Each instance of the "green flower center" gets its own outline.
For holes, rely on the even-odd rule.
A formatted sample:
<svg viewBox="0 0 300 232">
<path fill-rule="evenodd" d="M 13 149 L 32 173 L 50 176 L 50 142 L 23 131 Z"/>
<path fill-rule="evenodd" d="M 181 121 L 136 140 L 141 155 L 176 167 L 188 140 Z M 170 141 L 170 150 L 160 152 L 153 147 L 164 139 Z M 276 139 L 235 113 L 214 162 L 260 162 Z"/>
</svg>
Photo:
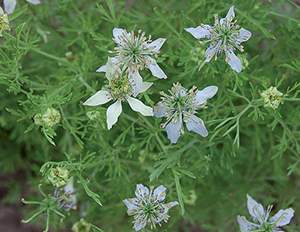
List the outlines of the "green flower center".
<svg viewBox="0 0 300 232">
<path fill-rule="evenodd" d="M 127 76 L 121 76 L 110 80 L 110 88 L 112 97 L 117 100 L 124 100 L 128 95 L 129 97 L 132 93 L 132 88 L 129 81 Z"/>
<path fill-rule="evenodd" d="M 143 211 L 145 215 L 151 215 L 155 214 L 155 206 L 153 204 L 149 203 L 146 203 L 148 204 L 144 205 Z"/>
</svg>

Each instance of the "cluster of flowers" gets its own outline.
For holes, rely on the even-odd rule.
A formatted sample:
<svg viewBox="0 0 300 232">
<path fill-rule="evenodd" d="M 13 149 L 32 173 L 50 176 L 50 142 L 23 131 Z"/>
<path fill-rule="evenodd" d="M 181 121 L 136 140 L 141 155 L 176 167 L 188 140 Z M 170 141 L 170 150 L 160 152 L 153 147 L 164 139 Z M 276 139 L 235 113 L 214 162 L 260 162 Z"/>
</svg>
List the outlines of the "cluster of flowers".
<svg viewBox="0 0 300 232">
<path fill-rule="evenodd" d="M 149 82 L 144 82 L 139 72 L 145 69 L 149 69 L 152 75 L 160 79 L 166 79 L 167 76 L 157 63 L 156 59 L 166 39 L 160 38 L 153 41 L 142 32 L 130 32 L 120 28 L 113 28 L 113 39 L 116 44 L 113 57 L 109 57 L 106 64 L 97 69 L 97 72 L 104 72 L 108 84 L 85 101 L 83 105 L 92 106 L 98 106 L 113 101 L 107 110 L 107 126 L 109 130 L 117 122 L 122 110 L 122 103 L 126 101 L 133 110 L 140 113 L 144 116 L 153 116 L 166 119 L 162 126 L 166 130 L 168 138 L 172 143 L 176 143 L 183 132 L 183 124 L 184 122 L 188 131 L 192 131 L 204 137 L 209 134 L 202 120 L 196 116 L 197 111 L 205 107 L 208 100 L 215 96 L 218 90 L 217 86 L 209 86 L 200 91 L 195 86 L 188 90 L 179 83 L 174 83 L 168 94 L 162 92 L 161 100 L 152 108 L 137 99 L 138 95 L 146 91 L 153 85 Z M 209 45 L 205 53 L 205 63 L 210 62 L 213 58 L 217 59 L 218 55 L 225 54 L 225 60 L 233 70 L 239 73 L 243 70 L 242 60 L 234 53 L 238 50 L 243 51 L 242 43 L 250 39 L 251 32 L 237 25 L 235 19 L 234 7 L 231 7 L 225 18 L 216 18 L 213 26 L 203 24 L 195 28 L 194 27 L 184 29 L 197 39 L 206 39 Z M 126 199 L 122 202 L 128 207 L 127 215 L 134 216 L 134 231 L 140 231 L 148 225 L 152 228 L 165 222 L 169 219 L 168 211 L 179 203 L 176 201 L 165 203 L 166 193 L 167 188 L 161 185 L 156 188 L 149 188 L 141 184 L 137 184 L 135 193 L 135 197 Z M 264 208 L 248 195 L 248 210 L 254 222 L 250 222 L 244 217 L 238 216 L 237 220 L 242 232 L 259 231 L 280 231 L 281 227 L 289 224 L 294 214 L 294 210 L 290 208 L 280 211 L 271 218 L 269 216 L 272 207 Z M 69 176 L 69 171 L 61 167 L 57 167 L 50 170 L 48 178 L 55 188 L 54 195 L 60 207 L 66 210 L 76 209 L 76 196 L 73 184 L 73 178 Z M 42 126 L 51 127 L 60 122 L 60 112 L 50 107 L 44 114 L 37 114 L 34 118 L 35 124 Z M 265 106 L 275 109 L 282 103 L 282 94 L 274 86 L 261 93 Z M 15 10 L 16 0 L 4 0 L 5 12 L 0 8 L 0 36 L 4 30 L 10 30 L 7 13 L 10 14 Z M 92 225 L 82 219 L 71 228 L 76 232 L 83 228 L 88 232 Z M 39 4 L 40 0 L 26 0 L 33 4 Z"/>
</svg>

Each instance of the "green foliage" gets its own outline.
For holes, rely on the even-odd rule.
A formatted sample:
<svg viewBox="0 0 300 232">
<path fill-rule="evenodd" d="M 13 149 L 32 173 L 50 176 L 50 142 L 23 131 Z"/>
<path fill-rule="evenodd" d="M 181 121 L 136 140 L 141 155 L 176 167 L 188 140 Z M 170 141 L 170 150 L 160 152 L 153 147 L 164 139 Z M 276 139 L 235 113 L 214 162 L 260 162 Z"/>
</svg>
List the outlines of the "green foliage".
<svg viewBox="0 0 300 232">
<path fill-rule="evenodd" d="M 171 219 L 159 231 L 190 231 L 185 222 L 197 225 L 204 231 L 238 231 L 236 215 L 246 215 L 246 194 L 249 193 L 265 205 L 276 202 L 275 209 L 291 207 L 300 212 L 300 156 L 299 103 L 300 7 L 291 0 L 248 1 L 176 0 L 145 0 L 127 1 L 99 0 L 51 0 L 35 6 L 20 0 L 14 13 L 9 16 L 11 31 L 3 32 L 0 53 L 0 102 L 1 174 L 8 175 L 20 170 L 25 173 L 31 194 L 23 197 L 37 200 L 23 202 L 38 205 L 37 211 L 32 211 L 31 207 L 24 207 L 25 222 L 36 223 L 47 231 L 49 226 L 55 231 L 65 228 L 69 229 L 83 217 L 91 223 L 93 231 L 132 231 L 132 218 L 128 217 L 122 200 L 133 195 L 136 184 L 141 183 L 150 186 L 165 185 L 168 189 L 168 200 L 176 200 L 181 204 L 170 211 Z M 106 127 L 106 105 L 97 107 L 84 107 L 82 103 L 105 84 L 104 74 L 96 73 L 96 69 L 107 61 L 108 51 L 113 50 L 112 31 L 113 27 L 121 27 L 131 30 L 141 30 L 155 38 L 167 38 L 158 59 L 159 64 L 168 76 L 167 80 L 157 80 L 147 70 L 141 73 L 145 80 L 154 82 L 153 86 L 141 96 L 146 105 L 152 106 L 159 101 L 159 92 L 169 90 L 174 82 L 179 82 L 188 89 L 194 85 L 201 89 L 209 85 L 216 85 L 219 89 L 218 93 L 198 115 L 206 122 L 209 133 L 207 139 L 186 131 L 176 145 L 171 145 L 164 130 L 160 128 L 161 120 L 153 117 L 143 117 L 125 106 L 117 124 L 109 132 Z M 237 18 L 240 25 L 250 30 L 254 34 L 246 44 L 242 58 L 247 64 L 245 69 L 238 75 L 221 59 L 202 65 L 205 45 L 194 39 L 183 28 L 213 23 L 215 13 L 224 16 L 231 5 L 235 5 Z M 52 167 L 62 167 L 68 169 L 73 178 L 78 204 L 77 210 L 66 212 L 57 208 L 52 194 L 53 188 L 46 178 Z M 265 108 L 260 94 L 272 85 L 284 94 L 283 102 L 278 109 Z M 34 124 L 34 115 L 45 113 L 49 107 L 59 111 L 61 118 L 59 123 L 51 128 Z M 9 189 L 14 197 L 5 200 L 16 203 L 16 192 L 20 197 L 23 191 L 16 186 Z M 297 216 L 286 231 L 295 231 L 300 222 Z M 43 184 L 48 193 L 37 194 L 39 183 Z M 46 214 L 45 221 L 32 221 L 35 217 Z"/>
</svg>

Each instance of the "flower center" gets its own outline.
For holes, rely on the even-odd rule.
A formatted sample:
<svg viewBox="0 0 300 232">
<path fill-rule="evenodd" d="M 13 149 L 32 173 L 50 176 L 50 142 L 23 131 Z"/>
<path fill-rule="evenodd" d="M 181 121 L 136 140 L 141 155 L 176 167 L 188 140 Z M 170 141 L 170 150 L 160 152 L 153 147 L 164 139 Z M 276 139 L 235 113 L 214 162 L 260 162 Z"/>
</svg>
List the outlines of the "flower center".
<svg viewBox="0 0 300 232">
<path fill-rule="evenodd" d="M 264 223 L 259 231 L 264 232 L 273 232 L 274 230 L 274 229 L 273 225 L 268 223 Z"/>
<path fill-rule="evenodd" d="M 117 100 L 124 100 L 126 97 L 131 95 L 132 93 L 132 88 L 129 81 L 127 76 L 123 75 L 120 76 L 111 80 L 110 81 L 109 86 L 110 84 L 110 89 L 112 97 Z"/>
<path fill-rule="evenodd" d="M 7 15 L 5 14 L 4 14 L 0 16 L 0 31 L 9 30 L 10 30 L 8 19 Z"/>
</svg>

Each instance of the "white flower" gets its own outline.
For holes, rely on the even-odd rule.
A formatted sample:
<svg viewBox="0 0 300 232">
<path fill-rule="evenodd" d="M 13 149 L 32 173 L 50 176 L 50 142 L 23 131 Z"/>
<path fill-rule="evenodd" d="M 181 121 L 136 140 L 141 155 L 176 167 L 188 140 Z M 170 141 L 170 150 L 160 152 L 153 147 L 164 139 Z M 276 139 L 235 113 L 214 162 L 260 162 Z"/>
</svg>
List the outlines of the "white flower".
<svg viewBox="0 0 300 232">
<path fill-rule="evenodd" d="M 263 97 L 264 102 L 264 106 L 266 107 L 270 107 L 275 110 L 276 109 L 280 106 L 279 105 L 283 103 L 283 93 L 282 93 L 276 89 L 278 88 L 272 86 L 268 89 L 264 91 L 261 94 L 262 99 Z"/>
<path fill-rule="evenodd" d="M 109 85 L 105 88 L 97 92 L 83 103 L 84 105 L 91 106 L 96 106 L 104 104 L 112 100 L 115 102 L 107 108 L 107 125 L 108 129 L 111 129 L 113 125 L 117 122 L 120 115 L 122 111 L 122 102 L 127 101 L 132 109 L 133 110 L 140 113 L 145 116 L 153 116 L 153 111 L 151 107 L 145 105 L 139 100 L 135 98 L 138 94 L 143 92 L 147 90 L 151 85 L 151 83 L 141 81 L 138 86 L 131 82 L 126 73 L 127 72 L 122 72 L 120 68 L 109 59 L 106 68 L 106 78 L 108 79 Z"/>
<path fill-rule="evenodd" d="M 230 65 L 233 70 L 237 72 L 241 72 L 242 68 L 242 63 L 240 59 L 233 53 L 237 50 L 243 51 L 243 46 L 240 44 L 250 39 L 251 35 L 251 32 L 235 24 L 237 23 L 233 20 L 235 16 L 234 9 L 233 5 L 229 10 L 225 18 L 220 19 L 216 17 L 214 26 L 207 25 L 203 24 L 195 28 L 185 28 L 185 30 L 193 35 L 197 39 L 206 39 L 210 44 L 205 54 L 206 60 L 205 62 L 210 62 L 213 57 L 217 57 L 217 54 L 224 53 L 226 58 L 226 62 Z"/>
<path fill-rule="evenodd" d="M 57 202 L 59 207 L 67 211 L 68 211 L 71 209 L 76 210 L 77 206 L 77 201 L 76 194 L 73 181 L 73 178 L 70 178 L 69 182 L 65 185 L 63 189 L 60 188 L 56 188 L 54 192 L 54 198 L 55 198 Z"/>
<path fill-rule="evenodd" d="M 2 36 L 3 31 L 9 31 L 10 29 L 8 17 L 6 13 L 5 13 L 1 7 L 0 8 L 0 37 L 2 37 Z"/>
<path fill-rule="evenodd" d="M 178 83 L 172 85 L 173 86 L 169 92 L 171 94 L 169 95 L 162 93 L 162 97 L 160 102 L 154 107 L 154 116 L 159 117 L 167 117 L 166 123 L 161 126 L 165 128 L 169 139 L 172 143 L 176 143 L 180 136 L 183 131 L 183 122 L 185 122 L 187 129 L 196 133 L 204 137 L 208 136 L 208 133 L 203 121 L 195 115 L 198 109 L 203 108 L 206 104 L 208 99 L 212 98 L 216 94 L 219 89 L 215 86 L 209 86 L 199 92 L 196 87 L 191 88 L 189 91 L 183 87 Z"/>
<path fill-rule="evenodd" d="M 165 199 L 166 195 L 166 188 L 161 185 L 154 189 L 149 190 L 147 187 L 141 184 L 137 184 L 135 193 L 136 197 L 123 200 L 123 202 L 127 208 L 127 212 L 129 216 L 134 216 L 133 227 L 135 231 L 139 231 L 146 227 L 148 223 L 152 227 L 150 228 L 155 228 L 157 223 L 160 227 L 162 222 L 167 222 L 170 216 L 168 214 L 169 209 L 179 204 L 177 201 L 167 203 L 163 203 Z"/>
<path fill-rule="evenodd" d="M 15 9 L 17 2 L 17 0 L 4 0 L 3 3 L 4 3 L 4 7 L 5 11 L 9 14 L 12 14 Z M 35 5 L 39 4 L 42 2 L 39 0 L 25 0 L 28 2 Z"/>
<path fill-rule="evenodd" d="M 137 86 L 140 82 L 141 78 L 139 74 L 139 70 L 144 70 L 142 69 L 147 68 L 151 71 L 152 75 L 158 78 L 163 79 L 167 78 L 166 74 L 163 71 L 159 66 L 155 60 L 160 51 L 160 49 L 166 40 L 167 39 L 160 38 L 153 41 L 149 38 L 146 37 L 144 33 L 140 31 L 137 33 L 132 32 L 128 32 L 124 29 L 118 28 L 113 28 L 113 39 L 117 46 L 115 47 L 114 51 L 115 55 L 112 59 L 112 62 L 116 64 L 128 72 L 129 77 Z M 97 72 L 106 72 L 107 64 L 97 69 Z"/>
<path fill-rule="evenodd" d="M 237 220 L 239 224 L 241 232 L 282 232 L 282 227 L 289 224 L 294 215 L 294 210 L 291 208 L 280 210 L 272 217 L 270 217 L 270 213 L 273 206 L 270 206 L 265 210 L 263 206 L 255 201 L 251 196 L 247 195 L 247 206 L 249 213 L 252 217 L 253 223 L 248 221 L 244 216 L 237 216 Z"/>
</svg>

